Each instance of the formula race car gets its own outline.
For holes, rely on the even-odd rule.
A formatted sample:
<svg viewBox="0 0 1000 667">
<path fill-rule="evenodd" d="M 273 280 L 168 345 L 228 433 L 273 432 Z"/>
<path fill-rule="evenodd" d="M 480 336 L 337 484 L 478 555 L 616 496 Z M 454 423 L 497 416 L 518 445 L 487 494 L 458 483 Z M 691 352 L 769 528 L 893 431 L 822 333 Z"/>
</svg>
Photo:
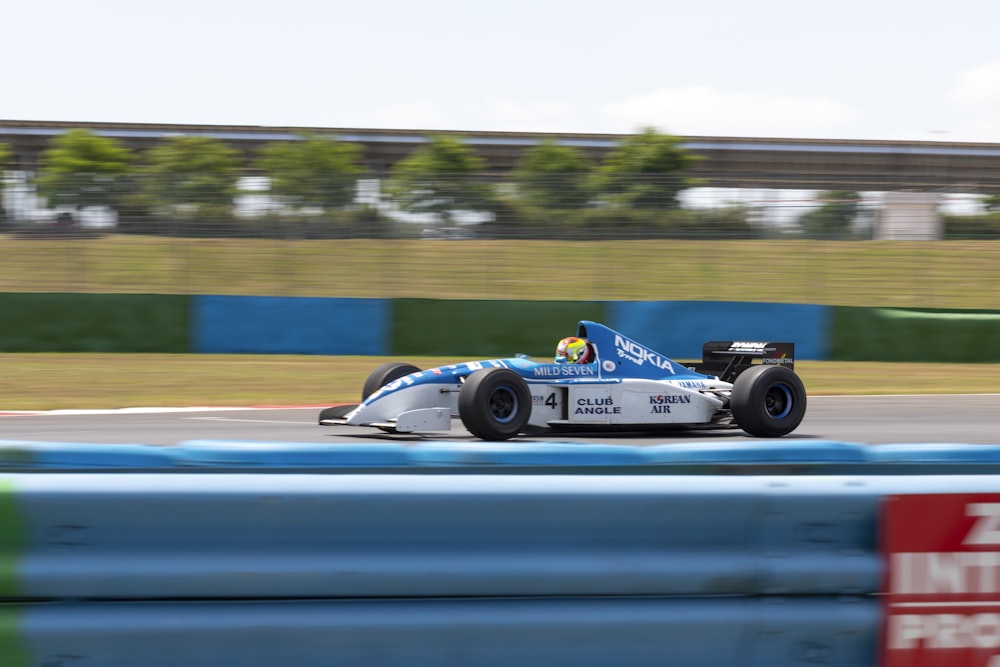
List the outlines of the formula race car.
<svg viewBox="0 0 1000 667">
<path fill-rule="evenodd" d="M 512 358 L 465 362 L 423 371 L 406 363 L 387 363 L 376 368 L 364 382 L 361 404 L 328 407 L 319 414 L 320 425 L 370 426 L 392 433 L 417 433 L 449 431 L 453 417 L 459 417 L 468 431 L 483 440 L 500 441 L 534 429 L 576 428 L 631 430 L 682 425 L 712 428 L 739 428 L 757 437 L 780 437 L 795 430 L 806 413 L 806 391 L 794 368 L 794 344 L 746 341 L 712 341 L 704 344 L 702 362 L 689 368 L 599 323 L 580 321 L 577 334 L 590 347 L 589 363 L 555 363 L 518 355 Z"/>
</svg>

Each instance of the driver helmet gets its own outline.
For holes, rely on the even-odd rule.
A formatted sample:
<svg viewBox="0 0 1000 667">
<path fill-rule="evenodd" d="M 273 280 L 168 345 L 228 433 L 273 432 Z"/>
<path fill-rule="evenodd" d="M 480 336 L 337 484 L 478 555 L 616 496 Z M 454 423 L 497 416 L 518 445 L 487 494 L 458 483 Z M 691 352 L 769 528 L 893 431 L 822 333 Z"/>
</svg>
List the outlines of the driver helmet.
<svg viewBox="0 0 1000 667">
<path fill-rule="evenodd" d="M 586 340 L 578 337 L 573 336 L 564 338 L 560 340 L 557 346 L 555 359 L 556 363 L 560 363 L 581 364 L 593 361 L 590 347 Z"/>
</svg>

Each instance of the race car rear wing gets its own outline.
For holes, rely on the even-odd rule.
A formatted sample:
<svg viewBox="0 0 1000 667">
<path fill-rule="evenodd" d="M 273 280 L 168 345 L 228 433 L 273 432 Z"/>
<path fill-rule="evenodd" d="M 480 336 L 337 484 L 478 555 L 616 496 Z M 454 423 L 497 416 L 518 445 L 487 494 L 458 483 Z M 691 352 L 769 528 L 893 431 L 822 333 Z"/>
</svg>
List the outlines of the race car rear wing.
<svg viewBox="0 0 1000 667">
<path fill-rule="evenodd" d="M 708 341 L 703 346 L 703 363 L 695 368 L 699 372 L 717 376 L 724 381 L 731 382 L 741 373 L 755 364 L 757 360 L 766 365 L 783 365 L 790 369 L 794 369 L 794 343 L 788 342 L 724 341 Z"/>
</svg>

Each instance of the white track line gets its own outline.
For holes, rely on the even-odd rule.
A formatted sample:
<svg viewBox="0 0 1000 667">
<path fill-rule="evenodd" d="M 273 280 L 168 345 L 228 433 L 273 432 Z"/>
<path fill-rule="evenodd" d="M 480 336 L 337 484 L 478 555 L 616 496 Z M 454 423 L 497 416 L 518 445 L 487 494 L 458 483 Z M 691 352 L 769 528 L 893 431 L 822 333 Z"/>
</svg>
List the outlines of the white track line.
<svg viewBox="0 0 1000 667">
<path fill-rule="evenodd" d="M 38 415 L 55 416 L 67 415 L 71 416 L 92 415 L 143 414 L 194 412 L 270 410 L 319 410 L 334 404 L 324 405 L 268 405 L 246 406 L 205 406 L 183 407 L 135 407 L 111 409 L 68 409 L 46 410 L 0 410 L 0 416 L 34 416 Z M 936 394 L 868 394 L 822 395 L 808 396 L 808 401 L 827 399 L 859 398 L 872 399 L 886 398 L 983 397 L 1000 397 L 1000 393 Z"/>
</svg>

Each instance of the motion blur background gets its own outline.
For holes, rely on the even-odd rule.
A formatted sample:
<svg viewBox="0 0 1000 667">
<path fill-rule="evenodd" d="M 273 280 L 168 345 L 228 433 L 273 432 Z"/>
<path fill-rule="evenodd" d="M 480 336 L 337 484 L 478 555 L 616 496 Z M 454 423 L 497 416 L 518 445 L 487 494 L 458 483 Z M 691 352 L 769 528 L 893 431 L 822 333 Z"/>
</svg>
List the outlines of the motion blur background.
<svg viewBox="0 0 1000 667">
<path fill-rule="evenodd" d="M 648 128 L 625 135 L 441 132 L 0 121 L 0 158 L 4 166 L 0 253 L 0 291 L 117 292 L 505 299 L 620 300 L 695 299 L 852 305 L 992 309 L 1000 295 L 1000 144 L 676 137 Z"/>
</svg>

